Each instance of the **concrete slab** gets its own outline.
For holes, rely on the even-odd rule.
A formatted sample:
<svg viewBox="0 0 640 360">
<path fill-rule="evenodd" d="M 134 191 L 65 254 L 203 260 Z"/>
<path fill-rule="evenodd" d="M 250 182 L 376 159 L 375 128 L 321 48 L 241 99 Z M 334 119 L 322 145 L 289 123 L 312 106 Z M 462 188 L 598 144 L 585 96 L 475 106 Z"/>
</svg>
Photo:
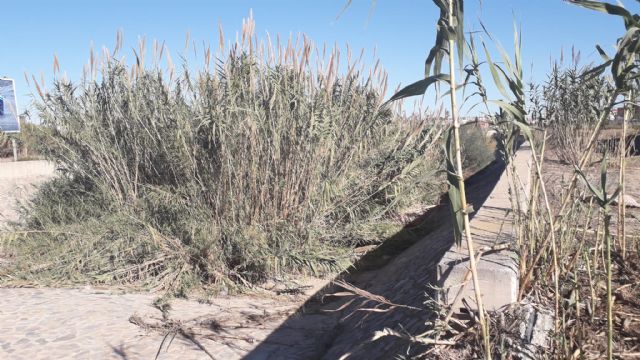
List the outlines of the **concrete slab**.
<svg viewBox="0 0 640 360">
<path fill-rule="evenodd" d="M 516 236 L 510 196 L 509 175 L 504 171 L 494 189 L 480 209 L 473 216 L 470 223 L 475 252 L 484 248 L 490 248 L 498 244 L 513 242 Z M 504 250 L 493 253 L 489 252 L 483 255 L 477 266 L 484 306 L 488 310 L 495 310 L 517 300 L 519 279 L 518 268 L 518 257 L 513 251 Z M 462 302 L 452 304 L 469 270 L 469 257 L 467 244 L 464 239 L 460 246 L 453 246 L 444 256 L 438 265 L 437 273 L 438 279 L 438 286 L 442 288 L 439 299 L 443 304 L 461 308 Z M 514 160 L 515 171 L 518 175 L 517 185 L 524 188 L 523 193 L 528 195 L 530 174 L 532 165 L 530 148 L 526 143 L 518 151 Z M 465 298 L 471 306 L 475 306 L 475 297 L 473 283 L 469 280 L 463 291 L 461 299 Z M 521 199 L 522 203 L 527 200 Z"/>
</svg>

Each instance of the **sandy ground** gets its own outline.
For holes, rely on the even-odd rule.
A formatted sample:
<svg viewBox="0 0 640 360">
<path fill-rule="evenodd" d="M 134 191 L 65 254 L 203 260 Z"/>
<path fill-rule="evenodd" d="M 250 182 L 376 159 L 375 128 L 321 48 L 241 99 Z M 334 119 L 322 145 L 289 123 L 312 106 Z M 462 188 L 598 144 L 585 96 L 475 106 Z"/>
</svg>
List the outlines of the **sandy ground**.
<svg viewBox="0 0 640 360">
<path fill-rule="evenodd" d="M 152 359 L 159 353 L 159 359 L 240 359 L 262 342 L 297 309 L 300 299 L 267 297 L 262 299 L 251 297 L 218 298 L 203 304 L 196 301 L 177 300 L 171 301 L 171 310 L 164 313 L 151 305 L 156 297 L 151 294 L 120 294 L 92 289 L 27 289 L 5 288 L 0 290 L 0 359 Z M 277 346 L 299 346 L 316 341 L 319 335 L 331 329 L 336 324 L 330 317 L 322 316 L 313 323 L 288 324 L 286 336 L 270 340 Z M 268 358 L 269 351 L 258 353 L 254 358 Z"/>
<path fill-rule="evenodd" d="M 562 190 L 566 188 L 571 178 L 574 169 L 572 165 L 562 164 L 558 162 L 556 157 L 550 154 L 546 160 L 544 167 L 544 171 L 550 194 L 551 201 L 555 203 L 555 207 L 559 206 Z M 640 156 L 632 156 L 626 158 L 626 169 L 625 194 L 640 204 Z M 627 237 L 636 236 L 640 236 L 640 208 L 628 207 L 626 209 L 625 224 Z M 607 173 L 608 194 L 613 193 L 618 184 L 619 174 L 619 169 L 618 158 L 610 158 Z M 600 182 L 600 161 L 600 154 L 594 154 L 594 162 L 586 171 L 588 179 L 591 183 L 599 188 Z M 612 223 L 617 224 L 618 220 L 618 206 L 614 204 L 612 207 Z M 617 225 L 612 228 L 612 233 L 617 235 Z M 585 198 L 591 194 L 585 193 Z"/>
<path fill-rule="evenodd" d="M 38 185 L 44 182 L 54 176 L 54 166 L 50 163 L 46 161 L 32 161 L 10 162 L 0 162 L 0 224 L 18 220 L 18 214 L 17 209 L 20 202 L 27 201 L 36 190 Z"/>
</svg>

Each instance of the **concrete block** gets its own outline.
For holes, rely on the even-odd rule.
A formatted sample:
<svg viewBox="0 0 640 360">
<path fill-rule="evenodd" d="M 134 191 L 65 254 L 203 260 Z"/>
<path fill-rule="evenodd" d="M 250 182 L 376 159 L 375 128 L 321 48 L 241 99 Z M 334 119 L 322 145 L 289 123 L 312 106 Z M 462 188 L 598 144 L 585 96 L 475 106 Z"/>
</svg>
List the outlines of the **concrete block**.
<svg viewBox="0 0 640 360">
<path fill-rule="evenodd" d="M 515 347 L 519 358 L 526 360 L 535 360 L 541 358 L 540 354 L 543 354 L 545 349 L 548 349 L 550 345 L 550 333 L 554 327 L 554 318 L 551 310 L 535 307 L 531 304 L 524 304 L 516 309 L 514 319 L 519 322 L 518 329 L 519 342 L 511 345 Z"/>
<path fill-rule="evenodd" d="M 486 255 L 476 264 L 484 306 L 487 311 L 496 310 L 503 306 L 517 301 L 519 286 L 517 259 L 516 253 L 510 252 L 505 252 Z M 453 304 L 469 268 L 468 256 L 464 259 L 442 261 L 438 266 L 438 275 L 440 291 L 440 302 L 447 306 L 452 305 L 458 309 L 463 307 L 460 299 L 465 298 L 471 306 L 475 308 L 475 291 L 470 274 L 468 282 L 463 291 L 462 295 L 456 304 Z"/>
</svg>

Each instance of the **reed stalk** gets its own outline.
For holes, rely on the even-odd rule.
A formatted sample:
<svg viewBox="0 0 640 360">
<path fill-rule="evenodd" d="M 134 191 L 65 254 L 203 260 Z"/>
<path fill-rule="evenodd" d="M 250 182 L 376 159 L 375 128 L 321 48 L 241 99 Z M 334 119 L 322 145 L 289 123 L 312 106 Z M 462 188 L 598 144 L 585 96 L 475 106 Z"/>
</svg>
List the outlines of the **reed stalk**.
<svg viewBox="0 0 640 360">
<path fill-rule="evenodd" d="M 611 282 L 612 280 L 612 271 L 611 248 L 612 247 L 610 230 L 611 220 L 611 215 L 608 207 L 604 207 L 604 232 L 606 252 L 606 265 L 607 281 L 606 285 L 607 291 L 607 307 L 606 305 L 607 313 L 607 357 L 609 360 L 613 359 L 613 309 L 612 286 Z"/>
<path fill-rule="evenodd" d="M 458 179 L 458 185 L 460 193 L 460 205 L 463 213 L 464 225 L 464 231 L 469 257 L 469 261 L 478 312 L 479 321 L 483 338 L 485 359 L 491 360 L 491 350 L 488 324 L 485 315 L 476 263 L 476 258 L 470 226 L 468 207 L 466 197 L 465 187 L 461 157 L 460 124 L 458 114 L 456 83 L 455 46 L 455 40 L 451 37 L 449 40 L 449 54 L 448 58 L 449 62 L 450 77 L 449 81 L 450 87 L 450 99 L 451 111 L 453 122 L 453 127 L 456 165 L 456 175 Z M 454 0 L 448 0 L 448 16 L 449 24 L 454 24 Z"/>
<path fill-rule="evenodd" d="M 538 183 L 543 196 L 544 203 L 550 229 L 554 229 L 554 216 L 548 197 L 544 180 L 542 176 L 542 162 L 544 158 L 544 150 L 546 142 L 546 129 L 543 134 L 543 140 L 542 149 L 540 154 L 540 158 L 538 158 L 533 140 L 531 138 L 532 155 L 538 179 Z M 552 255 L 553 261 L 554 300 L 555 302 L 555 328 L 557 332 L 559 329 L 560 296 L 559 283 L 559 273 L 558 256 L 557 241 L 554 232 L 551 230 Z"/>
<path fill-rule="evenodd" d="M 588 181 L 584 172 L 580 169 L 576 169 L 576 175 L 582 179 L 601 209 L 603 216 L 604 244 L 604 264 L 606 272 L 606 288 L 607 294 L 606 298 L 607 324 L 607 358 L 610 360 L 613 358 L 613 314 L 612 279 L 612 259 L 611 255 L 612 245 L 610 228 L 611 226 L 611 217 L 610 204 L 619 196 L 621 189 L 619 185 L 614 192 L 610 194 L 607 191 L 607 166 L 608 158 L 606 152 L 601 161 L 600 180 L 599 188 Z"/>
<path fill-rule="evenodd" d="M 625 191 L 626 161 L 627 149 L 626 145 L 627 129 L 627 124 L 632 115 L 632 108 L 634 101 L 634 92 L 632 90 L 626 94 L 626 98 L 621 135 L 620 134 L 619 149 L 619 181 L 621 189 L 620 197 L 618 201 L 618 221 L 617 236 L 619 240 L 619 244 L 621 249 L 621 256 L 624 261 L 626 258 L 626 237 L 625 220 L 626 214 Z"/>
<path fill-rule="evenodd" d="M 575 172 L 572 176 L 568 186 L 563 195 L 559 209 L 555 213 L 555 226 L 549 230 L 525 275 L 523 276 L 521 286 L 519 292 L 519 298 L 522 298 L 530 283 L 536 265 L 545 253 L 544 248 L 545 250 L 549 243 L 553 239 L 555 231 L 562 226 L 566 218 L 566 209 L 573 195 L 573 191 L 577 184 L 578 176 Z M 613 107 L 619 94 L 619 90 L 616 89 L 609 95 L 606 106 L 602 111 L 588 141 L 586 149 L 579 162 L 578 168 L 584 168 L 589 161 L 605 120 Z"/>
</svg>

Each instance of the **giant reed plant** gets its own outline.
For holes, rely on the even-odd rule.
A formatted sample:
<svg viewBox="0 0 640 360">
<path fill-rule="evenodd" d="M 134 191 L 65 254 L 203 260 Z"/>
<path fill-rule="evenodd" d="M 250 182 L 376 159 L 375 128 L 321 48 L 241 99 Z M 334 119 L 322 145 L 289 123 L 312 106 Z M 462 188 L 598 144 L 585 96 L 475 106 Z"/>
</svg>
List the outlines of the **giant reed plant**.
<svg viewBox="0 0 640 360">
<path fill-rule="evenodd" d="M 484 308 L 476 264 L 476 255 L 469 222 L 471 207 L 467 204 L 462 163 L 459 110 L 457 91 L 456 72 L 458 67 L 463 68 L 464 54 L 466 43 L 464 29 L 464 5 L 462 0 L 434 0 L 435 5 L 439 8 L 440 14 L 438 21 L 435 44 L 428 54 L 425 64 L 425 78 L 409 85 L 398 92 L 389 100 L 392 101 L 406 97 L 424 94 L 427 88 L 440 82 L 448 84 L 452 123 L 445 137 L 446 169 L 449 188 L 448 193 L 452 217 L 454 221 L 454 234 L 456 244 L 460 245 L 463 235 L 469 255 L 469 263 L 474 289 L 480 327 L 483 338 L 484 352 L 485 358 L 491 359 L 491 349 L 488 325 Z M 446 55 L 448 61 L 449 73 L 442 73 L 442 63 Z"/>
<path fill-rule="evenodd" d="M 538 152 L 538 140 L 526 118 L 522 74 L 518 52 L 520 45 L 516 34 L 516 56 L 513 62 L 501 51 L 502 63 L 495 63 L 491 60 L 490 53 L 486 51 L 487 64 L 495 83 L 506 100 L 488 101 L 478 72 L 472 72 L 483 101 L 498 105 L 500 112 L 494 117 L 502 150 L 508 163 L 513 156 L 514 141 L 521 133 L 531 144 L 534 167 L 528 209 L 518 197 L 526 194 L 517 186 L 516 173 L 512 170 L 509 176 L 512 180 L 511 195 L 516 197 L 514 202 L 522 276 L 521 281 L 521 294 L 543 285 L 550 276 L 553 280 L 553 295 L 555 306 L 555 334 L 565 334 L 568 324 L 573 321 L 566 318 L 569 312 L 561 289 L 569 281 L 577 282 L 575 274 L 581 270 L 577 266 L 577 256 L 573 255 L 567 264 L 560 264 L 559 259 L 566 255 L 567 248 L 574 248 L 575 244 L 570 243 L 579 232 L 576 225 L 585 214 L 579 203 L 571 203 L 578 176 L 583 173 L 577 172 L 573 175 L 568 188 L 563 197 L 559 210 L 552 208 L 543 177 L 544 144 L 546 130 L 543 134 L 542 151 Z M 626 36 L 620 40 L 615 58 L 610 59 L 598 48 L 605 60 L 604 64 L 579 72 L 564 73 L 560 89 L 566 92 L 560 95 L 547 93 L 548 102 L 546 125 L 550 127 L 556 139 L 562 135 L 569 136 L 567 129 L 581 129 L 585 134 L 579 139 L 556 145 L 568 154 L 567 161 L 583 167 L 588 163 L 600 131 L 618 96 L 628 90 L 636 74 L 635 53 L 638 47 L 636 21 L 624 8 L 587 1 L 575 1 L 581 5 L 623 16 L 628 30 Z M 613 304 L 611 298 L 611 268 L 609 223 L 610 215 L 607 207 L 617 194 L 607 197 L 603 179 L 603 195 L 594 195 L 605 209 L 604 237 L 607 241 L 607 318 L 611 319 Z M 572 339 L 565 335 L 560 335 L 554 343 L 554 353 L 561 358 L 571 352 Z M 608 356 L 612 356 L 613 323 L 608 319 Z M 584 108 L 580 109 L 582 116 L 577 119 L 570 118 L 566 111 L 577 111 L 578 105 L 572 107 L 572 103 L 581 103 Z M 613 86 L 609 86 L 601 74 L 611 66 Z M 543 200 L 544 209 L 535 208 L 539 197 Z M 574 315 L 580 316 L 580 307 L 576 301 Z M 576 254 L 582 252 L 582 243 L 576 249 Z M 590 286 L 592 297 L 596 296 L 594 287 Z M 566 273 L 573 274 L 573 279 L 567 279 Z M 591 213 L 590 208 L 587 212 L 587 224 Z M 590 280 L 595 271 L 589 271 Z M 503 80 L 509 86 L 501 86 Z M 564 132 L 554 131 L 561 127 Z M 595 253 L 598 248 L 597 239 Z M 575 140 L 577 134 L 572 134 Z"/>
<path fill-rule="evenodd" d="M 542 87 L 542 115 L 546 126 L 549 130 L 550 138 L 550 146 L 555 149 L 560 149 L 555 153 L 561 161 L 574 165 L 578 163 L 588 144 L 589 137 L 598 119 L 598 114 L 605 105 L 607 95 L 611 90 L 611 85 L 603 76 L 589 76 L 591 66 L 581 68 L 578 64 L 578 56 L 573 54 L 571 66 L 563 67 L 561 63 L 556 62 Z"/>
<path fill-rule="evenodd" d="M 208 47 L 204 49 L 204 65 L 199 70 L 185 63 L 183 72 L 176 71 L 165 47 L 154 45 L 153 65 L 146 67 L 144 42 L 140 46 L 130 67 L 118 58 L 117 51 L 99 58 L 92 56 L 85 79 L 76 84 L 59 77 L 48 91 L 35 82 L 41 97 L 38 107 L 43 123 L 52 133 L 47 155 L 60 169 L 63 177 L 42 191 L 26 219 L 27 226 L 14 234 L 11 243 L 22 259 L 20 277 L 31 280 L 80 278 L 98 282 L 134 282 L 140 279 L 158 286 L 184 279 L 183 283 L 212 282 L 229 279 L 248 284 L 281 272 L 310 271 L 321 273 L 343 269 L 350 261 L 349 250 L 405 206 L 434 201 L 441 189 L 437 174 L 440 152 L 436 144 L 440 131 L 425 118 L 407 120 L 396 115 L 392 108 L 383 104 L 386 76 L 378 66 L 367 75 L 362 63 L 352 59 L 349 50 L 346 63 L 337 48 L 324 53 L 306 38 L 258 40 L 252 19 L 244 23 L 241 38 L 227 50 L 222 34 L 217 60 Z M 63 260 L 53 266 L 42 246 L 46 241 L 49 253 Z M 69 204 L 61 204 L 60 190 L 71 194 Z M 42 264 L 37 273 L 30 270 L 29 261 Z M 45 240 L 52 230 L 57 235 L 54 243 Z M 73 207 L 92 209 L 83 216 Z M 166 59 L 168 68 L 158 65 Z"/>
<path fill-rule="evenodd" d="M 638 38 L 640 29 L 637 15 L 633 15 L 621 6 L 595 1 L 581 1 L 575 0 L 574 4 L 622 17 L 627 32 L 618 41 L 615 55 L 611 59 L 600 47 L 596 47 L 605 62 L 589 69 L 579 71 L 575 68 L 561 71 L 555 68 L 546 87 L 547 94 L 546 123 L 556 133 L 550 138 L 566 156 L 565 160 L 575 165 L 578 170 L 571 177 L 562 194 L 560 203 L 541 231 L 534 226 L 530 227 L 524 235 L 528 242 L 529 256 L 522 258 L 524 269 L 521 280 L 521 296 L 542 286 L 553 270 L 555 282 L 556 318 L 561 317 L 561 329 L 557 323 L 554 347 L 555 356 L 562 358 L 587 350 L 582 346 L 589 341 L 581 337 L 582 330 L 574 331 L 575 324 L 581 322 L 580 287 L 577 274 L 583 274 L 586 266 L 589 284 L 591 323 L 595 321 L 593 314 L 596 310 L 598 289 L 594 284 L 599 276 L 597 272 L 599 241 L 604 240 L 607 293 L 606 309 L 607 317 L 607 357 L 612 359 L 614 331 L 612 320 L 613 305 L 611 291 L 612 274 L 610 221 L 611 217 L 609 205 L 619 192 L 607 196 L 606 181 L 606 168 L 601 169 L 601 188 L 598 189 L 587 182 L 585 173 L 602 128 L 620 95 L 627 93 L 633 88 L 637 74 L 636 54 L 640 48 Z M 581 202 L 571 201 L 582 196 L 576 183 L 579 178 L 584 179 L 593 196 L 590 204 L 597 203 L 602 209 L 604 225 L 595 232 L 595 246 L 592 260 L 588 255 L 589 237 L 586 230 L 591 221 L 591 207 L 585 208 Z M 564 288 L 570 284 L 577 289 L 571 292 L 571 299 L 565 299 L 559 292 L 558 280 Z M 528 215 L 532 225 L 541 219 L 531 207 Z M 601 75 L 610 68 L 611 87 Z M 554 260 L 562 255 L 570 257 L 568 262 L 560 264 Z M 552 267 L 548 263 L 550 252 L 554 258 Z M 580 254 L 584 254 L 586 265 L 582 266 Z M 562 296 L 562 303 L 558 308 L 558 298 Z M 578 228 L 584 220 L 584 229 Z M 584 323 L 585 328 L 594 324 Z M 539 195 L 531 193 L 532 199 Z M 601 164 L 606 165 L 606 157 Z M 551 216 L 551 209 L 546 213 Z"/>
<path fill-rule="evenodd" d="M 606 302 L 607 324 L 607 359 L 613 359 L 613 309 L 612 286 L 612 245 L 610 228 L 611 226 L 611 217 L 610 205 L 617 197 L 622 189 L 620 185 L 610 194 L 608 194 L 607 183 L 607 163 L 608 159 L 605 152 L 605 155 L 601 161 L 601 166 L 600 187 L 596 186 L 590 183 L 582 169 L 576 169 L 576 172 L 584 182 L 598 205 L 602 210 L 604 225 L 603 223 L 606 256 L 605 260 L 606 272 Z"/>
<path fill-rule="evenodd" d="M 618 97 L 630 89 L 636 76 L 637 70 L 636 55 L 640 50 L 640 23 L 637 17 L 621 6 L 596 1 L 584 0 L 571 0 L 572 4 L 618 16 L 623 19 L 626 32 L 618 41 L 615 55 L 611 58 L 598 46 L 598 50 L 604 62 L 594 67 L 581 75 L 585 77 L 600 76 L 609 68 L 613 86 L 607 93 L 606 100 L 601 102 L 602 107 L 597 110 L 597 116 L 576 166 L 581 169 L 585 168 L 590 160 L 602 129 L 607 120 L 612 109 L 617 103 Z M 574 194 L 574 190 L 577 184 L 578 175 L 574 174 L 571 178 L 561 201 L 559 208 L 555 210 L 556 223 L 546 235 L 532 259 L 526 272 L 522 277 L 520 292 L 521 297 L 527 290 L 531 282 L 534 269 L 546 252 L 546 248 L 557 230 L 563 227 L 567 219 L 567 214 L 571 213 L 568 209 Z"/>
</svg>

